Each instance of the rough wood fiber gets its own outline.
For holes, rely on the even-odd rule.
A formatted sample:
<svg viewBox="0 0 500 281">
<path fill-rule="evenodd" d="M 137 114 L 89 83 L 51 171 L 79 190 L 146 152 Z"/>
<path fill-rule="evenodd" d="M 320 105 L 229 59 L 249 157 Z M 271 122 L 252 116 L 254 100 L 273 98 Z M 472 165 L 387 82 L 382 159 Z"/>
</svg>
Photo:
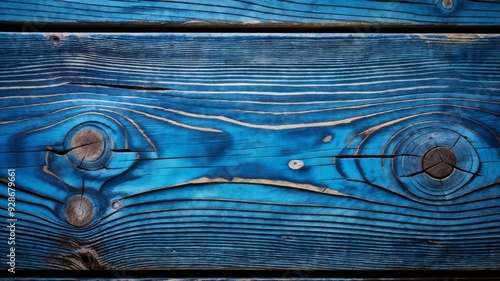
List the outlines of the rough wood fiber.
<svg viewBox="0 0 500 281">
<path fill-rule="evenodd" d="M 127 277 L 117 278 L 107 278 L 103 279 L 97 278 L 26 278 L 12 278 L 6 279 L 0 278 L 0 280 L 19 281 L 66 281 L 70 280 L 87 281 L 138 281 L 136 280 L 145 281 L 446 281 L 450 280 L 457 281 L 487 281 L 500 280 L 500 278 L 484 277 L 477 277 L 473 278 L 467 277 L 460 277 L 448 278 L 444 277 L 428 278 L 350 278 L 324 278 L 296 277 L 274 278 L 134 278 L 134 276 L 127 275 Z M 294 272 L 300 272 L 299 270 Z"/>
<path fill-rule="evenodd" d="M 441 35 L 219 34 L 10 34 L 0 34 L 0 173 L 5 190 L 7 169 L 16 169 L 17 269 L 241 269 L 391 269 L 500 269 L 499 117 L 500 107 L 500 35 Z M 456 159 L 439 158 L 453 168 L 451 175 L 441 179 L 433 178 L 422 165 L 426 154 L 437 147 L 449 148 Z M 68 203 L 82 195 L 93 207 L 90 221 L 67 219 Z M 0 242 L 0 253 L 7 252 L 7 244 Z M 2 253 L 0 267 L 7 267 Z M 3 221 L 8 212 L 1 211 Z"/>
<path fill-rule="evenodd" d="M 303 271 L 294 271 L 290 270 L 284 272 L 292 272 L 302 274 L 303 277 L 287 276 L 283 278 L 136 278 L 128 272 L 125 277 L 117 278 L 41 278 L 31 278 L 27 277 L 25 278 L 17 277 L 6 279 L 0 277 L 0 280 L 19 281 L 66 281 L 70 280 L 87 281 L 138 281 L 136 280 L 145 281 L 447 281 L 451 280 L 456 281 L 487 281 L 500 280 L 500 278 L 490 277 L 456 277 L 448 278 L 444 277 L 424 278 L 413 277 L 403 278 L 315 278 L 307 277 L 307 273 Z"/>
<path fill-rule="evenodd" d="M 307 23 L 312 24 L 355 24 L 364 23 L 433 25 L 500 26 L 500 1 L 454 0 L 411 0 L 405 1 L 383 0 L 357 0 L 353 1 L 335 0 L 323 0 L 317 1 L 301 0 L 283 1 L 279 0 L 261 1 L 254 0 L 244 1 L 208 1 L 200 0 L 178 1 L 160 1 L 76 0 L 69 1 L 49 0 L 9 0 L 0 2 L 0 19 L 4 21 L 34 23 L 33 27 L 27 24 L 26 29 L 30 30 L 44 23 L 79 23 L 83 22 L 108 23 L 135 23 L 194 24 L 201 23 L 224 24 L 286 24 L 290 25 Z"/>
</svg>

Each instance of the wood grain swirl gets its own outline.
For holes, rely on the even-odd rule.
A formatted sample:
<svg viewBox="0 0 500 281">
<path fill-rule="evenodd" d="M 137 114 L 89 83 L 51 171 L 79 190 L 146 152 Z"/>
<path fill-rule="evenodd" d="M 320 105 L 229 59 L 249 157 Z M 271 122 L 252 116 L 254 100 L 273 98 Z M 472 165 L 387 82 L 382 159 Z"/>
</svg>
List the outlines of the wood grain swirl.
<svg viewBox="0 0 500 281">
<path fill-rule="evenodd" d="M 7 169 L 16 168 L 19 269 L 117 269 L 285 269 L 322 270 L 499 269 L 500 251 L 500 68 L 500 37 L 496 35 L 452 36 L 428 33 L 424 36 L 391 34 L 366 35 L 338 34 L 15 34 L 0 34 L 0 175 L 5 186 Z M 75 198 L 86 198 L 91 215 L 73 221 L 66 215 Z M 0 252 L 5 253 L 7 245 L 0 242 Z M 60 38 L 57 45 L 52 44 L 54 35 Z"/>
</svg>

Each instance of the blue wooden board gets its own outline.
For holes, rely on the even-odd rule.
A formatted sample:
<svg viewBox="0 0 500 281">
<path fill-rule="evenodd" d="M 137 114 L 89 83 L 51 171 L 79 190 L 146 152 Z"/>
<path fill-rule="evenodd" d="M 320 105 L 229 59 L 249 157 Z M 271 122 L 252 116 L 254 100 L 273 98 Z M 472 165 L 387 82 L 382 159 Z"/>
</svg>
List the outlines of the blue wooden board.
<svg viewBox="0 0 500 281">
<path fill-rule="evenodd" d="M 285 277 L 281 278 L 171 278 L 167 277 L 157 278 L 137 278 L 129 272 L 123 276 L 112 278 L 51 278 L 35 277 L 37 278 L 29 277 L 16 277 L 7 279 L 0 277 L 0 280 L 19 281 L 69 281 L 73 280 L 84 281 L 131 281 L 135 280 L 146 281 L 446 281 L 450 280 L 457 281 L 487 281 L 500 280 L 500 278 L 490 277 L 483 277 L 477 276 L 472 278 L 468 277 L 456 277 L 448 278 L 444 277 L 424 278 L 416 278 L 412 277 L 404 278 L 314 278 L 308 277 L 308 275 L 305 271 L 289 270 L 284 273 Z M 291 277 L 286 275 L 286 272 L 293 272 L 300 274 L 301 277 Z"/>
<path fill-rule="evenodd" d="M 24 31 L 35 31 L 43 27 L 45 23 L 124 23 L 147 24 L 155 23 L 168 24 L 183 24 L 194 25 L 206 23 L 211 24 L 242 24 L 249 25 L 270 24 L 274 25 L 283 24 L 290 26 L 297 24 L 338 24 L 349 26 L 363 23 L 388 25 L 401 24 L 424 25 L 496 26 L 500 26 L 500 1 L 448 0 L 410 0 L 404 1 L 382 0 L 356 0 L 352 1 L 334 0 L 311 1 L 307 0 L 282 1 L 278 0 L 260 1 L 230 1 L 226 0 L 216 1 L 199 0 L 177 1 L 164 1 L 76 0 L 68 1 L 46 0 L 9 0 L 0 2 L 0 20 L 7 22 L 25 22 Z"/>
<path fill-rule="evenodd" d="M 500 126 L 500 35 L 427 34 L 423 35 L 379 34 L 46 34 L 2 33 L 0 37 L 0 188 L 1 227 L 15 223 L 15 270 L 68 269 L 112 269 L 116 270 L 181 269 L 415 270 L 500 269 Z M 422 162 L 435 147 L 448 148 L 456 158 L 453 163 L 445 159 L 436 165 L 451 163 L 452 173 L 440 180 L 423 170 Z M 0 269 L 8 270 L 8 232 L 3 230 L 0 245 Z M 8 184 L 14 187 L 15 209 L 8 211 Z"/>
<path fill-rule="evenodd" d="M 135 278 L 131 275 L 126 275 L 125 277 L 117 278 L 43 278 L 39 277 L 35 278 L 29 278 L 31 277 L 23 278 L 22 277 L 16 278 L 17 277 L 6 279 L 0 277 L 0 280 L 19 281 L 69 281 L 73 280 L 84 281 L 131 281 L 135 280 L 146 281 L 447 281 L 451 279 L 445 277 L 429 278 L 361 278 L 311 278 L 306 276 L 302 277 L 268 278 Z M 489 277 L 478 277 L 471 278 L 465 277 L 454 277 L 450 280 L 457 281 L 487 281 L 500 280 L 499 278 Z"/>
</svg>

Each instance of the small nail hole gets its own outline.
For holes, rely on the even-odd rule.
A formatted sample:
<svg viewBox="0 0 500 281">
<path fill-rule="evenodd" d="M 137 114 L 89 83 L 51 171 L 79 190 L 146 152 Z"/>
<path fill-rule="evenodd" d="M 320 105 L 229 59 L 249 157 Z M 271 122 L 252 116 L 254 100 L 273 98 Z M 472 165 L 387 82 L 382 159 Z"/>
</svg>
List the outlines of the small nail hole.
<svg viewBox="0 0 500 281">
<path fill-rule="evenodd" d="M 123 205 L 122 204 L 120 200 L 113 200 L 111 203 L 111 207 L 114 209 L 118 209 L 122 208 Z"/>
<path fill-rule="evenodd" d="M 300 160 L 292 160 L 290 161 L 289 161 L 288 165 L 290 166 L 288 167 L 294 170 L 297 170 L 303 167 L 304 166 L 304 162 Z"/>
</svg>

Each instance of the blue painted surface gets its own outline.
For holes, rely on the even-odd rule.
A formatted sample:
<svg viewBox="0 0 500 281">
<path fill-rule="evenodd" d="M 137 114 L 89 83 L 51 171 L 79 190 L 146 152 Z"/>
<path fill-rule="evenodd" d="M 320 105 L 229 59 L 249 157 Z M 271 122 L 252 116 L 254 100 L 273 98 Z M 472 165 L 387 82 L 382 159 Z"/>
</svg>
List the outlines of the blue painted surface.
<svg viewBox="0 0 500 281">
<path fill-rule="evenodd" d="M 322 24 L 339 23 L 343 24 L 362 23 L 398 24 L 404 23 L 422 25 L 446 24 L 467 26 L 474 25 L 498 26 L 500 22 L 500 4 L 495 1 L 446 0 L 374 1 L 361 0 L 351 1 L 333 0 L 313 1 L 304 0 L 288 1 L 210 1 L 200 0 L 178 1 L 123 1 L 111 0 L 89 1 L 76 0 L 72 1 L 40 0 L 10 0 L 0 2 L 0 17 L 2 21 L 27 22 L 23 29 L 34 32 L 46 23 L 104 22 L 127 23 L 194 23 L 236 24 L 283 23 L 288 24 L 303 23 Z M 370 29 L 365 32 L 373 32 L 378 30 Z"/>
<path fill-rule="evenodd" d="M 5 190 L 7 169 L 16 168 L 17 257 L 19 269 L 221 269 L 227 268 L 274 269 L 498 269 L 500 233 L 499 145 L 500 77 L 499 61 L 500 37 L 493 35 L 459 35 L 245 34 L 10 34 L 0 34 L 0 130 L 0 173 Z M 107 146 L 101 159 L 77 163 L 69 158 L 72 137 L 81 126 L 97 128 L 104 133 Z M 422 156 L 435 146 L 451 147 L 458 160 L 451 176 L 439 181 L 422 172 Z M 79 228 L 68 224 L 64 215 L 69 198 L 83 194 L 93 202 L 94 217 L 88 225 Z M 305 167 L 295 170 L 288 166 L 291 160 L 302 160 Z M 2 220 L 7 219 L 6 204 L 0 204 Z M 6 244 L 0 242 L 0 253 L 7 252 Z M 7 267 L 2 253 L 1 268 Z"/>
</svg>

